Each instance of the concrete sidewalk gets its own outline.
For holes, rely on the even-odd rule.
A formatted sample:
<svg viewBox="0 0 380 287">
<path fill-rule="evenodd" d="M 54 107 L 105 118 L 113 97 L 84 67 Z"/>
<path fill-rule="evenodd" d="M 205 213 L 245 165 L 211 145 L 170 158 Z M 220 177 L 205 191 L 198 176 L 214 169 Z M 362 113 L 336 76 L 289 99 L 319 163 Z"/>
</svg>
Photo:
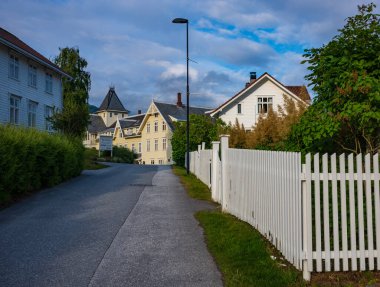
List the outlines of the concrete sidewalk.
<svg viewBox="0 0 380 287">
<path fill-rule="evenodd" d="M 137 204 L 119 231 L 103 258 L 93 276 L 89 286 L 222 286 L 221 276 L 204 242 L 203 231 L 194 217 L 194 211 L 213 207 L 209 203 L 193 200 L 188 197 L 178 179 L 172 172 L 170 167 L 160 167 L 152 182 L 152 186 L 145 187 Z"/>
</svg>

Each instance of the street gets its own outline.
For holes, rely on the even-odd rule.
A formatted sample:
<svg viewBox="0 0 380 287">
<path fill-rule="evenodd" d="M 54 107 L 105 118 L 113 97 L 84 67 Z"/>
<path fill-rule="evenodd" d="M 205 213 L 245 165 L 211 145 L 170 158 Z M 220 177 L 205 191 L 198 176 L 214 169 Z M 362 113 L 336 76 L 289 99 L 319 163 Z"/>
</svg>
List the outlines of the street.
<svg viewBox="0 0 380 287">
<path fill-rule="evenodd" d="M 207 203 L 189 199 L 179 181 L 173 174 L 170 167 L 112 164 L 110 168 L 94 171 L 84 171 L 82 175 L 70 181 L 32 196 L 0 212 L 0 286 L 222 286 L 220 274 L 204 243 L 202 230 L 193 216 L 196 210 L 211 208 Z"/>
</svg>

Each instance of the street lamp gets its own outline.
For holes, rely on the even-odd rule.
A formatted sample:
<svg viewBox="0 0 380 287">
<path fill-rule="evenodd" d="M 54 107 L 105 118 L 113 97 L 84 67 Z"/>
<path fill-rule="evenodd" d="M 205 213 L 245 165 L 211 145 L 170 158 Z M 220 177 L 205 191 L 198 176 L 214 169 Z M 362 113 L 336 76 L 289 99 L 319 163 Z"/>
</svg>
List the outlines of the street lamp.
<svg viewBox="0 0 380 287">
<path fill-rule="evenodd" d="M 172 23 L 179 24 L 186 24 L 186 54 L 187 52 L 186 61 L 187 66 L 186 73 L 187 84 L 186 89 L 187 100 L 186 109 L 186 115 L 187 119 L 186 134 L 187 138 L 186 139 L 187 144 L 186 151 L 186 170 L 188 175 L 189 173 L 189 159 L 190 161 L 189 154 L 189 104 L 189 93 L 190 95 L 189 88 L 189 47 L 188 42 L 189 44 L 188 37 L 188 23 L 189 23 L 188 19 L 180 18 L 175 18 L 172 22 Z"/>
</svg>

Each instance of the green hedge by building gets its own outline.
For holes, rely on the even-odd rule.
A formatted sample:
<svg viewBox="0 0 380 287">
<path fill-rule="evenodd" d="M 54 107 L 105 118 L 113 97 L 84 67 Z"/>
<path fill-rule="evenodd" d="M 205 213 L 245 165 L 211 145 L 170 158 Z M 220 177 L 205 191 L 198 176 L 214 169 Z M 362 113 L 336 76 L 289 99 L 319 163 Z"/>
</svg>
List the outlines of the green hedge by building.
<svg viewBox="0 0 380 287">
<path fill-rule="evenodd" d="M 7 203 L 13 198 L 29 192 L 35 191 L 45 187 L 50 187 L 80 174 L 83 168 L 83 160 L 84 150 L 81 140 L 69 138 L 58 134 L 51 135 L 45 132 L 18 127 L 0 125 L 0 203 Z"/>
</svg>

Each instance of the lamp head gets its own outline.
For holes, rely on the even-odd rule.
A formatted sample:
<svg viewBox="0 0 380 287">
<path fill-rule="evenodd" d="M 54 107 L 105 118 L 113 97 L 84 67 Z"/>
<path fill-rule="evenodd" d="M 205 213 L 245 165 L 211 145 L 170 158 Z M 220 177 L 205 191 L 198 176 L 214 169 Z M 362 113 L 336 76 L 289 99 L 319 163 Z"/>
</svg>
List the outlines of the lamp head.
<svg viewBox="0 0 380 287">
<path fill-rule="evenodd" d="M 181 24 L 183 24 L 188 23 L 188 19 L 180 18 L 176 18 L 172 20 L 172 23 Z"/>
</svg>

